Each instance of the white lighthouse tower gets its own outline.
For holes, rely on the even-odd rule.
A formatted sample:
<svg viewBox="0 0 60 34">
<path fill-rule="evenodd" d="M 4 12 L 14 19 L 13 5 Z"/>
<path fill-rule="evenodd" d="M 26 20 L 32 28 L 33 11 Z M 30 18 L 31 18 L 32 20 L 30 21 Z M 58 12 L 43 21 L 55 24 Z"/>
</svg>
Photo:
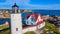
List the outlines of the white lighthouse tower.
<svg viewBox="0 0 60 34">
<path fill-rule="evenodd" d="M 16 4 L 16 2 L 12 7 L 13 10 L 10 15 L 11 15 L 11 34 L 22 34 L 22 20 L 20 11 L 18 10 L 19 8 Z"/>
</svg>

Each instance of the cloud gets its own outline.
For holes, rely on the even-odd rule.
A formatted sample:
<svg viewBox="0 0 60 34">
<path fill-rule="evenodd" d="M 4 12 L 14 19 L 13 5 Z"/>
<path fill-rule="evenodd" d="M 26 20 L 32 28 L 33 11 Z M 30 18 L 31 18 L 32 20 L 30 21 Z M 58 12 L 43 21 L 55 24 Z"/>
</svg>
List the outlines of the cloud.
<svg viewBox="0 0 60 34">
<path fill-rule="evenodd" d="M 60 4 L 55 4 L 43 5 L 37 4 L 39 5 L 35 4 L 30 4 L 30 0 L 26 0 L 25 2 L 24 0 L 24 3 L 22 7 L 22 9 L 41 9 L 52 10 L 60 10 Z"/>
<path fill-rule="evenodd" d="M 55 4 L 53 5 L 29 5 L 30 9 L 41 9 L 52 10 L 60 10 L 60 4 Z"/>
<path fill-rule="evenodd" d="M 21 4 L 22 3 L 21 0 L 16 1 L 18 0 L 6 0 L 6 2 L 2 3 L 0 3 L 0 9 L 11 9 L 12 5 L 14 5 L 14 3 Z"/>
<path fill-rule="evenodd" d="M 60 4 L 54 4 L 44 5 L 36 4 L 32 4 L 31 5 L 30 0 L 6 0 L 6 2 L 4 3 L 0 3 L 0 9 L 4 9 L 2 8 L 7 9 L 11 9 L 11 7 L 14 3 L 18 3 L 17 4 L 20 8 L 21 9 L 41 9 L 54 10 L 60 10 Z"/>
</svg>

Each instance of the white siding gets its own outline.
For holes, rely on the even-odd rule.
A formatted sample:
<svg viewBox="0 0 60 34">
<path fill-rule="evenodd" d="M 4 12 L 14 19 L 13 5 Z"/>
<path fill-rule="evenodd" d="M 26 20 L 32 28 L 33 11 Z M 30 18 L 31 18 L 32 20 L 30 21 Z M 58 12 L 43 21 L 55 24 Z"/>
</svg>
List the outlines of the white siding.
<svg viewBox="0 0 60 34">
<path fill-rule="evenodd" d="M 45 22 L 43 24 L 42 22 L 39 26 L 38 24 L 38 29 L 40 29 L 45 26 Z"/>
<path fill-rule="evenodd" d="M 34 27 L 30 27 L 25 29 L 23 29 L 23 33 L 30 32 L 28 31 L 33 31 L 37 30 L 35 25 Z"/>
<path fill-rule="evenodd" d="M 22 34 L 22 20 L 21 22 L 22 18 L 21 20 L 21 14 L 11 14 L 11 34 Z"/>
</svg>

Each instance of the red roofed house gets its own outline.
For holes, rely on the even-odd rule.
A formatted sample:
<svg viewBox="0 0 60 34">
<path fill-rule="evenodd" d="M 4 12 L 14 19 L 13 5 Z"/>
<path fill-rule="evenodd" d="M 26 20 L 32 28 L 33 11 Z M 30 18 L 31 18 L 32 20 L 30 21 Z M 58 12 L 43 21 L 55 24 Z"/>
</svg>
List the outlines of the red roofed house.
<svg viewBox="0 0 60 34">
<path fill-rule="evenodd" d="M 27 19 L 26 17 L 27 21 L 26 19 L 26 25 L 28 25 L 28 27 L 23 28 L 23 33 L 27 32 L 28 31 L 35 31 L 44 27 L 45 25 L 45 23 L 41 15 L 39 14 L 30 14 L 32 15 L 27 15 Z M 37 28 L 38 28 L 38 29 L 37 30 Z"/>
</svg>

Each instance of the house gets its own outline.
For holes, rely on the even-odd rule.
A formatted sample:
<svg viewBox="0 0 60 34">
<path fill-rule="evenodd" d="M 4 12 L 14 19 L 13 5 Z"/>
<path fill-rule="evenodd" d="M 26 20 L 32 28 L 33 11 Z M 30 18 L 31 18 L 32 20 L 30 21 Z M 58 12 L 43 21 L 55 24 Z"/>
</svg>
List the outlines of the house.
<svg viewBox="0 0 60 34">
<path fill-rule="evenodd" d="M 33 14 L 29 15 L 29 13 L 26 18 L 26 25 L 28 25 L 24 28 L 23 29 L 23 33 L 27 32 L 28 31 L 35 31 L 40 29 L 44 27 L 45 25 L 45 23 L 41 15 L 39 14 Z"/>
<path fill-rule="evenodd" d="M 26 25 L 31 25 L 29 26 L 36 25 L 36 20 L 35 20 L 33 15 L 34 14 L 30 15 L 30 17 L 26 19 Z"/>
</svg>

